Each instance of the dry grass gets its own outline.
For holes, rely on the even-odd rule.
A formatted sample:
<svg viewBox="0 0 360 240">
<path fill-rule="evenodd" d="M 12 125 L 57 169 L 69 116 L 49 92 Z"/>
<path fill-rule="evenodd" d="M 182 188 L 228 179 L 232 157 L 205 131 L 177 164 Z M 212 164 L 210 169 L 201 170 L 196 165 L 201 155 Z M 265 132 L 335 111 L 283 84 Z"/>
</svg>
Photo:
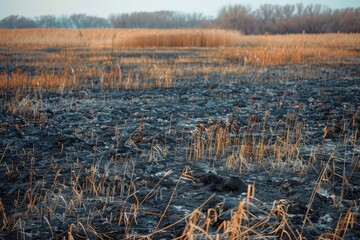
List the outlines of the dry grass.
<svg viewBox="0 0 360 240">
<path fill-rule="evenodd" d="M 264 66 L 262 65 L 268 65 L 297 64 L 332 64 L 340 61 L 346 57 L 354 57 L 359 56 L 359 49 L 360 43 L 359 38 L 359 34 L 332 34 L 310 35 L 302 34 L 300 35 L 248 36 L 243 36 L 241 45 L 238 49 L 224 50 L 225 54 L 231 55 L 235 58 L 244 58 L 244 64 Z"/>
<path fill-rule="evenodd" d="M 264 203 L 257 199 L 255 193 L 255 185 L 250 184 L 246 194 L 236 207 L 225 211 L 222 204 L 220 204 L 203 212 L 202 208 L 214 195 L 210 196 L 206 201 L 202 203 L 188 215 L 179 218 L 171 224 L 161 228 L 159 227 L 176 192 L 181 180 L 194 181 L 190 169 L 186 166 L 180 174 L 169 198 L 165 209 L 161 209 L 161 213 L 152 213 L 142 209 L 142 205 L 156 194 L 160 183 L 173 172 L 170 170 L 165 172 L 161 178 L 142 200 L 139 201 L 137 189 L 138 181 L 133 178 L 136 167 L 134 160 L 112 159 L 104 164 L 98 158 L 89 166 L 81 162 L 67 163 L 59 165 L 52 161 L 48 168 L 49 172 L 56 173 L 54 178 L 50 183 L 51 188 L 46 188 L 44 180 L 35 180 L 37 174 L 34 169 L 35 159 L 30 160 L 26 163 L 30 173 L 26 183 L 30 186 L 26 192 L 18 191 L 14 203 L 15 213 L 9 214 L 9 209 L 5 209 L 0 198 L 0 213 L 3 224 L 0 231 L 17 231 L 19 239 L 26 239 L 26 232 L 32 223 L 31 219 L 43 222 L 44 228 L 48 228 L 53 238 L 65 238 L 72 239 L 76 237 L 85 238 L 92 234 L 101 239 L 112 239 L 113 232 L 100 232 L 95 224 L 99 219 L 107 225 L 111 225 L 121 229 L 123 233 L 122 239 L 153 239 L 158 233 L 163 232 L 183 222 L 187 223 L 182 234 L 178 239 L 240 239 L 269 238 L 292 239 L 303 239 L 302 229 L 293 229 L 289 221 L 288 207 L 293 203 L 284 199 L 276 200 L 271 203 Z M 353 229 L 356 216 L 355 200 L 345 212 L 345 216 L 340 216 L 333 232 L 324 233 L 319 239 L 344 239 L 348 230 Z M 135 235 L 130 229 L 140 220 L 138 216 L 145 214 L 160 216 L 156 227 L 149 235 Z M 312 195 L 307 206 L 308 211 L 304 218 L 303 229 L 308 222 L 308 213 L 313 203 L 314 198 L 324 181 L 327 181 L 328 173 L 333 171 L 330 158 L 319 176 Z M 68 229 L 64 231 L 53 233 L 51 223 L 60 222 L 66 223 L 71 222 Z M 9 177 L 17 175 L 16 168 L 7 173 Z M 231 218 L 225 220 L 220 220 L 230 213 Z M 84 215 L 79 219 L 79 213 L 87 213 Z"/>
<path fill-rule="evenodd" d="M 128 29 L 122 29 L 118 30 L 110 29 L 85 29 L 77 30 L 55 29 L 28 29 L 12 30 L 0 29 L 0 47 L 11 49 L 24 49 L 67 48 L 108 49 L 114 48 L 129 47 L 139 48 L 148 47 L 237 47 L 236 49 L 226 49 L 220 52 L 235 58 L 244 58 L 245 64 L 273 65 L 294 63 L 301 64 L 306 63 L 310 58 L 319 61 L 332 57 L 348 57 L 359 56 L 360 39 L 358 34 L 320 34 L 316 35 L 304 34 L 249 36 L 244 36 L 235 31 L 194 29 L 180 30 Z"/>
<path fill-rule="evenodd" d="M 139 29 L 133 30 L 93 29 L 69 30 L 65 29 L 25 29 L 21 30 L 0 30 L 0 47 L 9 47 L 9 43 L 13 48 L 48 48 L 52 47 L 65 48 L 77 48 L 88 47 L 92 49 L 120 47 L 218 47 L 225 46 L 223 47 L 237 46 L 240 42 L 241 36 L 239 32 L 224 30 L 205 30 L 201 29 L 181 30 L 167 30 Z"/>
<path fill-rule="evenodd" d="M 356 64 L 360 45 L 359 34 L 290 35 L 274 36 L 243 36 L 233 31 L 215 30 L 128 30 L 94 29 L 71 30 L 59 29 L 25 29 L 21 30 L 0 30 L 0 45 L 4 53 L 0 58 L 1 65 L 6 69 L 19 68 L 15 71 L 0 71 L 0 89 L 13 89 L 21 86 L 29 88 L 39 87 L 46 89 L 57 89 L 62 92 L 66 89 L 88 86 L 98 82 L 101 88 L 132 89 L 142 89 L 152 87 L 173 87 L 179 84 L 176 79 L 190 80 L 201 76 L 205 83 L 214 74 L 249 74 L 254 76 L 251 81 L 256 80 L 256 72 L 261 72 L 263 67 L 270 66 L 293 65 L 293 73 L 276 77 L 276 79 L 300 79 L 312 77 L 312 66 L 326 64 Z M 160 58 L 151 57 L 151 54 L 167 54 L 168 57 Z M 299 64 L 306 66 L 305 71 L 298 69 Z M 124 70 L 133 64 L 138 66 L 129 70 Z"/>
<path fill-rule="evenodd" d="M 229 75 L 249 75 L 248 81 L 261 81 L 260 74 L 265 71 L 267 66 L 294 65 L 285 75 L 280 75 L 273 79 L 304 79 L 313 77 L 312 65 L 331 64 L 358 64 L 360 39 L 358 34 L 295 35 L 279 36 L 242 36 L 236 32 L 217 30 L 128 30 L 93 29 L 75 30 L 52 29 L 0 30 L 0 45 L 3 54 L 0 58 L 0 65 L 5 67 L 0 74 L 0 88 L 3 101 L 0 110 L 14 115 L 19 113 L 41 124 L 47 122 L 46 115 L 42 115 L 43 94 L 50 89 L 65 94 L 66 90 L 84 88 L 89 91 L 101 89 L 144 89 L 152 87 L 178 87 L 196 80 L 198 84 L 207 84 L 211 88 L 211 79 L 213 75 L 226 82 Z M 91 233 L 99 238 L 105 238 L 112 233 L 101 232 L 93 224 L 96 218 L 121 228 L 126 238 L 138 237 L 151 239 L 154 235 L 183 221 L 187 223 L 181 239 L 232 239 L 274 237 L 293 239 L 302 239 L 302 229 L 291 229 L 286 208 L 291 204 L 285 200 L 275 201 L 268 207 L 256 200 L 254 186 L 250 185 L 247 195 L 233 212 L 230 219 L 223 221 L 217 229 L 211 229 L 212 224 L 218 221 L 223 213 L 221 208 L 202 211 L 200 207 L 168 227 L 159 228 L 175 195 L 181 180 L 193 180 L 187 167 L 181 172 L 164 209 L 159 214 L 158 229 L 148 236 L 133 236 L 130 230 L 138 220 L 142 205 L 146 200 L 157 196 L 159 183 L 172 172 L 167 172 L 142 200 L 138 198 L 134 175 L 136 160 L 108 158 L 106 164 L 97 158 L 90 164 L 65 160 L 65 164 L 59 165 L 51 159 L 47 170 L 54 174 L 48 189 L 44 188 L 45 180 L 36 180 L 35 160 L 29 151 L 23 167 L 30 170 L 26 182 L 29 186 L 27 191 L 14 193 L 17 197 L 14 202 L 14 211 L 10 214 L 0 198 L 0 216 L 2 220 L 0 231 L 17 231 L 23 240 L 33 218 L 41 219 L 44 228 L 49 228 L 52 236 L 71 239 Z M 187 149 L 186 158 L 190 161 L 208 160 L 221 162 L 230 170 L 242 172 L 264 167 L 270 173 L 290 170 L 304 175 L 322 156 L 329 128 L 324 129 L 323 143 L 309 161 L 304 162 L 301 153 L 304 144 L 307 140 L 296 112 L 287 114 L 281 125 L 268 122 L 269 110 L 262 117 L 259 112 L 253 111 L 249 115 L 246 127 L 238 126 L 232 118 L 225 122 L 213 120 L 207 124 L 195 126 L 189 141 L 181 141 Z M 315 196 L 330 178 L 335 178 L 337 163 L 332 156 L 341 154 L 335 151 L 330 159 L 324 162 L 307 207 L 309 213 Z M 334 232 L 322 234 L 321 239 L 344 239 L 347 231 L 354 226 L 355 208 L 352 204 L 344 216 L 340 217 Z M 344 142 L 350 142 L 354 149 L 358 146 L 358 128 L 357 121 L 360 109 L 347 124 L 352 128 L 341 136 Z M 150 148 L 148 160 L 152 164 L 167 157 L 167 148 L 158 144 Z M 18 166 L 12 162 L 3 161 L 8 150 L 8 144 L 0 157 L 7 179 L 19 175 Z M 141 121 L 137 130 L 127 137 L 132 148 L 137 149 L 137 141 L 141 142 L 143 126 Z M 58 236 L 53 233 L 51 223 L 72 221 L 68 229 Z M 357 171 L 360 165 L 358 155 L 352 155 L 352 171 Z M 114 127 L 114 149 L 118 148 L 119 126 Z M 340 195 L 333 199 L 334 208 L 340 206 L 344 196 Z M 344 191 L 348 177 L 344 171 L 341 176 Z M 150 56 L 161 53 L 170 57 L 158 58 Z M 77 218 L 79 212 L 85 212 L 86 218 Z M 303 221 L 305 227 L 309 222 L 306 215 Z M 84 130 L 75 130 L 84 137 Z M 18 134 L 24 135 L 21 129 L 17 127 Z M 86 134 L 92 137 L 92 132 Z"/>
<path fill-rule="evenodd" d="M 244 171 L 251 171 L 257 168 L 263 167 L 269 169 L 269 173 L 275 172 L 282 172 L 283 170 L 296 172 L 300 174 L 306 173 L 307 171 L 314 163 L 313 161 L 304 161 L 301 154 L 302 148 L 306 140 L 302 132 L 303 123 L 297 121 L 297 115 L 288 112 L 283 123 L 272 123 L 268 124 L 268 118 L 271 113 L 267 110 L 263 119 L 257 114 L 249 113 L 248 122 L 246 127 L 239 127 L 236 122 L 230 119 L 225 124 L 220 120 L 215 123 L 211 123 L 207 125 L 200 125 L 196 126 L 192 134 L 187 153 L 187 159 L 196 161 L 205 160 L 223 162 L 229 170 L 237 170 L 241 173 Z"/>
<path fill-rule="evenodd" d="M 182 235 L 178 239 L 232 239 L 230 240 L 240 239 L 305 239 L 301 229 L 292 229 L 290 225 L 288 214 L 288 209 L 292 203 L 283 199 L 272 203 L 271 207 L 267 209 L 263 209 L 263 203 L 255 198 L 255 189 L 254 185 L 249 185 L 247 195 L 239 204 L 237 208 L 230 210 L 233 211 L 232 217 L 228 221 L 224 221 L 215 229 L 211 229 L 212 224 L 218 221 L 226 212 L 222 211 L 221 207 L 209 209 L 205 213 L 196 208 L 187 218 L 187 224 Z M 346 215 L 338 220 L 337 225 L 332 233 L 323 233 L 318 239 L 344 239 L 348 230 L 354 228 L 355 216 L 353 203 L 346 212 Z M 303 219 L 305 224 L 307 219 Z M 311 207 L 311 202 L 308 206 Z"/>
</svg>

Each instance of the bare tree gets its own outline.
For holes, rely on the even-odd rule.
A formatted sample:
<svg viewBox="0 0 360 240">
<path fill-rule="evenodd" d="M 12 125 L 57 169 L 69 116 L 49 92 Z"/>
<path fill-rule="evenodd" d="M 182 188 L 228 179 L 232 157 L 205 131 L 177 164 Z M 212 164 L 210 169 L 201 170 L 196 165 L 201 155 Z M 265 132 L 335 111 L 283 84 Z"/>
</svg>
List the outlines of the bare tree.
<svg viewBox="0 0 360 240">
<path fill-rule="evenodd" d="M 126 14 L 110 15 L 109 19 L 112 24 L 114 28 L 190 28 L 199 27 L 207 21 L 206 17 L 201 14 L 194 13 L 192 14 L 184 14 L 176 12 L 170 11 L 159 11 L 155 12 L 135 12 L 130 14 Z"/>
<path fill-rule="evenodd" d="M 304 11 L 304 5 L 302 3 L 298 3 L 297 5 L 296 3 L 296 14 L 298 15 L 302 15 Z"/>
<path fill-rule="evenodd" d="M 257 11 L 256 10 L 258 18 L 266 22 L 267 21 L 273 18 L 275 18 L 275 9 L 274 5 L 268 4 L 265 4 L 261 5 Z"/>
<path fill-rule="evenodd" d="M 292 16 L 293 16 L 295 9 L 295 5 L 285 4 L 287 5 L 283 6 L 283 13 L 286 19 L 288 19 Z"/>
<path fill-rule="evenodd" d="M 193 28 L 206 27 L 232 29 L 238 30 L 245 34 L 263 34 L 267 32 L 275 34 L 295 33 L 299 33 L 303 31 L 310 33 L 318 33 L 341 32 L 351 33 L 360 32 L 360 8 L 350 8 L 333 10 L 324 5 L 312 4 L 305 6 L 301 3 L 293 5 L 289 4 L 283 6 L 279 5 L 264 4 L 254 11 L 250 8 L 239 4 L 226 6 L 221 9 L 216 19 L 210 19 L 203 15 L 198 13 L 188 14 L 170 11 L 144 12 L 140 12 L 117 14 L 110 15 L 107 19 L 83 14 L 75 14 L 68 16 L 62 16 L 58 17 L 50 15 L 41 16 L 33 19 L 16 15 L 12 15 L 0 20 L 0 28 L 23 28 L 46 27 L 73 28 L 103 28 L 107 27 L 122 28 Z"/>
<path fill-rule="evenodd" d="M 246 34 L 250 33 L 254 31 L 253 26 L 254 20 L 255 20 L 254 16 L 251 15 L 251 8 L 243 6 L 244 5 L 228 5 L 230 6 L 223 7 L 220 11 L 217 20 L 218 24 L 223 28 L 234 29 L 239 30 Z"/>
</svg>

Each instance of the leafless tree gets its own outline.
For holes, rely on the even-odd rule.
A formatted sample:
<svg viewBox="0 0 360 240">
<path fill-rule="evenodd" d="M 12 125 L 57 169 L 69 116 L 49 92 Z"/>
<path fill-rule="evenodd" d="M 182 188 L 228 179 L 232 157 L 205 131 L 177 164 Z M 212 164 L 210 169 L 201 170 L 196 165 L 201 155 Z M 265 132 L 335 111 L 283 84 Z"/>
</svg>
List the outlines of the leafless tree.
<svg viewBox="0 0 360 240">
<path fill-rule="evenodd" d="M 346 32 L 347 33 L 360 32 L 360 8 L 332 9 L 324 5 L 312 4 L 305 6 L 302 2 L 294 5 L 288 4 L 283 6 L 279 5 L 265 4 L 254 10 L 246 6 L 238 4 L 226 6 L 221 9 L 216 19 L 212 19 L 198 13 L 189 14 L 170 11 L 142 12 L 115 14 L 110 15 L 107 19 L 94 16 L 89 16 L 85 14 L 75 14 L 68 16 L 62 16 L 58 17 L 51 15 L 40 16 L 33 19 L 16 15 L 12 15 L 0 20 L 0 28 L 23 28 L 46 27 L 73 28 L 105 28 L 109 27 L 120 28 L 203 28 L 207 27 L 216 28 L 233 29 L 238 30 L 245 34 L 263 34 L 267 32 L 274 34 L 297 33 L 305 32 L 312 33 Z"/>
<path fill-rule="evenodd" d="M 285 17 L 286 18 L 288 19 L 293 16 L 295 10 L 295 6 L 293 5 L 288 4 L 284 6 L 283 7 L 283 13 Z"/>
<path fill-rule="evenodd" d="M 218 16 L 217 21 L 220 27 L 224 28 L 233 29 L 239 30 L 246 34 L 252 33 L 254 30 L 254 22 L 255 18 L 251 13 L 251 8 L 243 6 L 244 5 L 228 5 L 230 6 L 223 7 L 220 11 Z"/>
</svg>

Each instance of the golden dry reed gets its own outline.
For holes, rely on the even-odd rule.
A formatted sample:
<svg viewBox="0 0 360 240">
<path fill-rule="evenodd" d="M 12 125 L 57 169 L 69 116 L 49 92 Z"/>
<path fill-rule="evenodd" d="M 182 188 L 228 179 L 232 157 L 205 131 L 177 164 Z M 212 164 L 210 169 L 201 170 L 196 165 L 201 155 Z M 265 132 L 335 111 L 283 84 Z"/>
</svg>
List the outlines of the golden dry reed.
<svg viewBox="0 0 360 240">
<path fill-rule="evenodd" d="M 169 30 L 147 29 L 83 29 L 79 30 L 59 29 L 35 29 L 5 30 L 0 30 L 0 47 L 33 48 L 64 47 L 80 47 L 101 48 L 124 47 L 219 47 L 223 46 L 225 47 L 238 46 L 241 41 L 241 34 L 235 31 L 212 29 L 181 29 Z"/>
<path fill-rule="evenodd" d="M 205 82 L 211 74 L 245 74 L 246 72 L 261 69 L 256 67 L 286 65 L 293 64 L 294 77 L 285 74 L 278 79 L 301 79 L 310 78 L 313 66 L 326 64 L 333 65 L 343 64 L 360 65 L 359 56 L 360 34 L 324 34 L 312 35 L 306 34 L 245 36 L 235 31 L 212 29 L 175 29 L 171 30 L 147 29 L 24 29 L 14 30 L 2 29 L 0 33 L 0 47 L 5 54 L 0 55 L 0 65 L 4 67 L 0 75 L 0 89 L 16 88 L 21 86 L 59 89 L 62 93 L 65 89 L 82 87 L 89 84 L 93 85 L 95 80 L 99 82 L 101 88 L 130 89 L 142 89 L 152 87 L 172 87 L 177 86 L 177 79 L 193 80 L 201 75 Z M 165 58 L 155 58 L 150 55 L 163 52 L 180 52 L 185 54 L 170 54 Z M 299 64 L 306 66 L 306 71 L 300 70 L 301 76 L 297 75 Z M 135 64 L 137 68 L 127 71 L 126 67 Z M 126 57 L 122 57 L 124 53 L 129 53 Z M 29 72 L 32 67 L 36 69 Z"/>
<path fill-rule="evenodd" d="M 324 49 L 332 50 L 327 55 L 334 51 L 338 54 L 340 49 L 344 52 L 341 56 L 350 52 L 354 55 L 359 54 L 358 52 L 360 45 L 360 34 L 344 34 L 340 33 L 330 34 L 300 34 L 278 35 L 242 35 L 236 31 L 216 29 L 168 29 L 164 30 L 156 29 L 0 29 L 0 47 L 35 48 L 62 47 L 78 47 L 101 48 L 124 47 L 235 47 L 246 48 L 249 50 L 260 47 L 259 51 L 268 48 L 275 48 L 280 53 L 291 48 L 295 48 L 299 50 L 310 49 L 319 55 L 322 54 Z"/>
</svg>

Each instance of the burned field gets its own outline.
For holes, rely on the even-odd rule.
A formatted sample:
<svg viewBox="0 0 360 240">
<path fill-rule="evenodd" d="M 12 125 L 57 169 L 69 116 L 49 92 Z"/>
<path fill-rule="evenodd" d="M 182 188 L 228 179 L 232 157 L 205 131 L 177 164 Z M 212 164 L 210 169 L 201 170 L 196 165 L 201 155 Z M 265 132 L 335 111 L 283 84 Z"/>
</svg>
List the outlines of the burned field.
<svg viewBox="0 0 360 240">
<path fill-rule="evenodd" d="M 23 48 L 1 48 L 1 86 L 0 144 L 1 171 L 0 202 L 1 238 L 8 239 L 54 238 L 95 239 L 240 239 L 244 238 L 295 239 L 359 239 L 360 163 L 359 159 L 360 77 L 358 43 L 334 49 L 336 43 L 319 50 L 314 43 L 302 36 L 305 40 L 286 50 L 276 36 L 248 39 L 238 46 L 227 47 L 171 47 L 161 48 L 116 46 L 116 35 L 110 35 L 109 48 L 93 48 L 84 31 L 77 46 L 54 45 L 46 48 L 30 45 Z M 338 36 L 352 40 L 351 35 Z M 313 46 L 321 52 L 311 52 Z"/>
</svg>

